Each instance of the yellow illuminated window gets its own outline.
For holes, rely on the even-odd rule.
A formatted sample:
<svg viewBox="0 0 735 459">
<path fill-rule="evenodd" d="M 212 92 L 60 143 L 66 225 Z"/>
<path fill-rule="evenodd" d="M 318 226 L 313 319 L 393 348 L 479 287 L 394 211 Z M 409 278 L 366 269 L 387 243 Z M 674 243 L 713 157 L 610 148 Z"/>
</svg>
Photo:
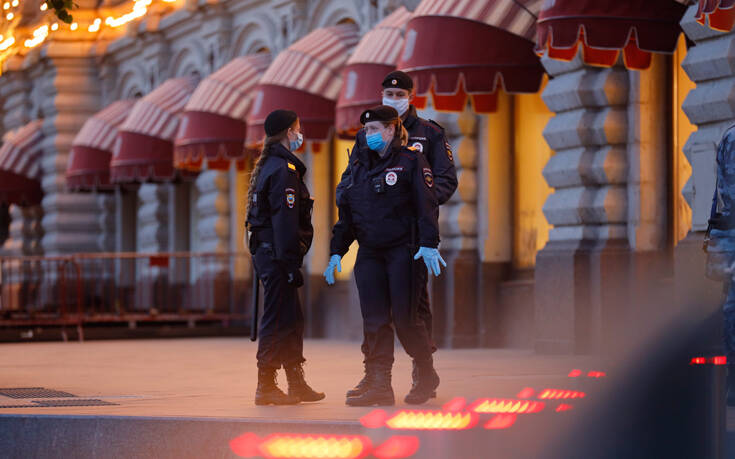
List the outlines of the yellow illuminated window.
<svg viewBox="0 0 735 459">
<path fill-rule="evenodd" d="M 687 53 L 685 36 L 681 33 L 676 50 L 673 56 L 672 74 L 673 118 L 673 200 L 674 244 L 684 239 L 691 228 L 691 209 L 685 200 L 681 191 L 691 175 L 692 171 L 691 166 L 683 152 L 683 148 L 690 135 L 696 130 L 696 126 L 691 123 L 682 108 L 683 102 L 689 92 L 695 88 L 695 83 L 691 81 L 684 71 L 681 65 Z"/>
<path fill-rule="evenodd" d="M 345 169 L 348 163 L 348 151 L 351 151 L 354 143 L 354 140 L 345 140 L 336 138 L 334 142 L 334 181 L 335 186 L 339 183 L 342 173 Z M 342 272 L 336 274 L 336 279 L 349 279 L 354 268 L 358 245 L 355 241 L 350 248 L 350 249 L 341 262 L 342 268 Z M 334 211 L 334 223 L 336 223 L 338 216 L 336 205 L 333 201 Z"/>
</svg>

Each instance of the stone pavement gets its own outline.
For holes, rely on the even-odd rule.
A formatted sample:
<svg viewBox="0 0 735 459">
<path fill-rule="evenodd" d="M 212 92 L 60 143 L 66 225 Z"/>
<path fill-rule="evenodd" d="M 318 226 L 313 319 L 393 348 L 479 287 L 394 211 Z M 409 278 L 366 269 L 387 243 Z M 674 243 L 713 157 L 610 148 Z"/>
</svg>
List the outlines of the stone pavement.
<svg viewBox="0 0 735 459">
<path fill-rule="evenodd" d="M 0 414 L 50 414 L 248 418 L 355 421 L 369 410 L 344 406 L 344 393 L 361 378 L 362 365 L 358 342 L 312 340 L 305 343 L 306 369 L 307 379 L 315 389 L 326 392 L 327 398 L 321 402 L 291 407 L 256 407 L 253 402 L 256 383 L 255 344 L 245 338 L 196 338 L 192 339 L 31 343 L 0 344 L 0 388 L 40 387 L 68 392 L 80 397 L 98 399 L 117 404 L 105 406 L 1 408 L 8 405 L 31 404 L 31 399 L 13 399 L 0 395 Z M 541 386 L 564 382 L 571 368 L 594 369 L 594 361 L 588 357 L 558 356 L 536 356 L 531 351 L 469 349 L 465 350 L 440 350 L 436 355 L 436 366 L 442 380 L 437 399 L 427 405 L 437 407 L 457 395 L 470 399 L 493 396 L 512 396 L 527 385 Z M 393 386 L 400 403 L 410 387 L 410 360 L 397 344 Z M 285 389 L 285 375 L 279 374 L 280 381 Z"/>
</svg>

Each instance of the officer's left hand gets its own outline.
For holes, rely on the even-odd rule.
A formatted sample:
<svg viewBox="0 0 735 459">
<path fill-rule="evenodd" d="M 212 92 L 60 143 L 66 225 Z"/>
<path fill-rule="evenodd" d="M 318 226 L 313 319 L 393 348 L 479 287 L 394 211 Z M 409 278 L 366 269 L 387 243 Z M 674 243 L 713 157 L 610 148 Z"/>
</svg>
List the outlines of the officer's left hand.
<svg viewBox="0 0 735 459">
<path fill-rule="evenodd" d="M 419 258 L 423 258 L 425 264 L 429 272 L 438 277 L 441 273 L 440 262 L 445 268 L 447 265 L 445 261 L 444 261 L 439 252 L 437 248 L 420 247 L 418 252 L 414 255 L 414 260 L 418 260 Z"/>
<path fill-rule="evenodd" d="M 335 282 L 334 270 L 336 268 L 338 272 L 341 272 L 341 256 L 334 253 L 330 258 L 328 265 L 324 273 L 324 276 L 328 285 L 333 285 Z"/>
</svg>

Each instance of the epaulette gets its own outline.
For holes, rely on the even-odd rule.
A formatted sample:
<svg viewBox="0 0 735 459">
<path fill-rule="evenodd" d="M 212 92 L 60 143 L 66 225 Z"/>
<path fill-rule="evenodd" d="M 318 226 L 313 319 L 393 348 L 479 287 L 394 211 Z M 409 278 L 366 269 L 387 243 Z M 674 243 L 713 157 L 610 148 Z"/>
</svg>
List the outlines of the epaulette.
<svg viewBox="0 0 735 459">
<path fill-rule="evenodd" d="M 445 129 L 438 123 L 432 119 L 429 119 L 428 121 L 439 129 L 443 134 L 445 131 Z"/>
</svg>

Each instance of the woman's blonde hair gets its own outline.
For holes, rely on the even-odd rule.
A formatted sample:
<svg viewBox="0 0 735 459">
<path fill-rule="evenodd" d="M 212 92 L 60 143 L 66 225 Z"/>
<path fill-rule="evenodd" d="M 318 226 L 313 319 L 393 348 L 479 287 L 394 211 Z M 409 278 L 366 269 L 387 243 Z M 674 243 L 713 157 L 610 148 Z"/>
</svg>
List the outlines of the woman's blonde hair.
<svg viewBox="0 0 735 459">
<path fill-rule="evenodd" d="M 272 136 L 267 136 L 263 142 L 263 147 L 250 175 L 249 185 L 247 197 L 246 212 L 246 216 L 248 215 L 256 185 L 257 179 L 264 162 L 270 154 L 270 150 L 272 146 L 281 142 L 287 135 L 288 130 L 295 124 L 295 122 L 288 128 Z"/>
<path fill-rule="evenodd" d="M 399 137 L 401 146 L 406 146 L 408 142 L 408 133 L 403 124 L 400 118 L 389 121 L 383 122 L 383 125 L 386 127 L 393 125 L 394 127 L 394 139 Z"/>
</svg>

